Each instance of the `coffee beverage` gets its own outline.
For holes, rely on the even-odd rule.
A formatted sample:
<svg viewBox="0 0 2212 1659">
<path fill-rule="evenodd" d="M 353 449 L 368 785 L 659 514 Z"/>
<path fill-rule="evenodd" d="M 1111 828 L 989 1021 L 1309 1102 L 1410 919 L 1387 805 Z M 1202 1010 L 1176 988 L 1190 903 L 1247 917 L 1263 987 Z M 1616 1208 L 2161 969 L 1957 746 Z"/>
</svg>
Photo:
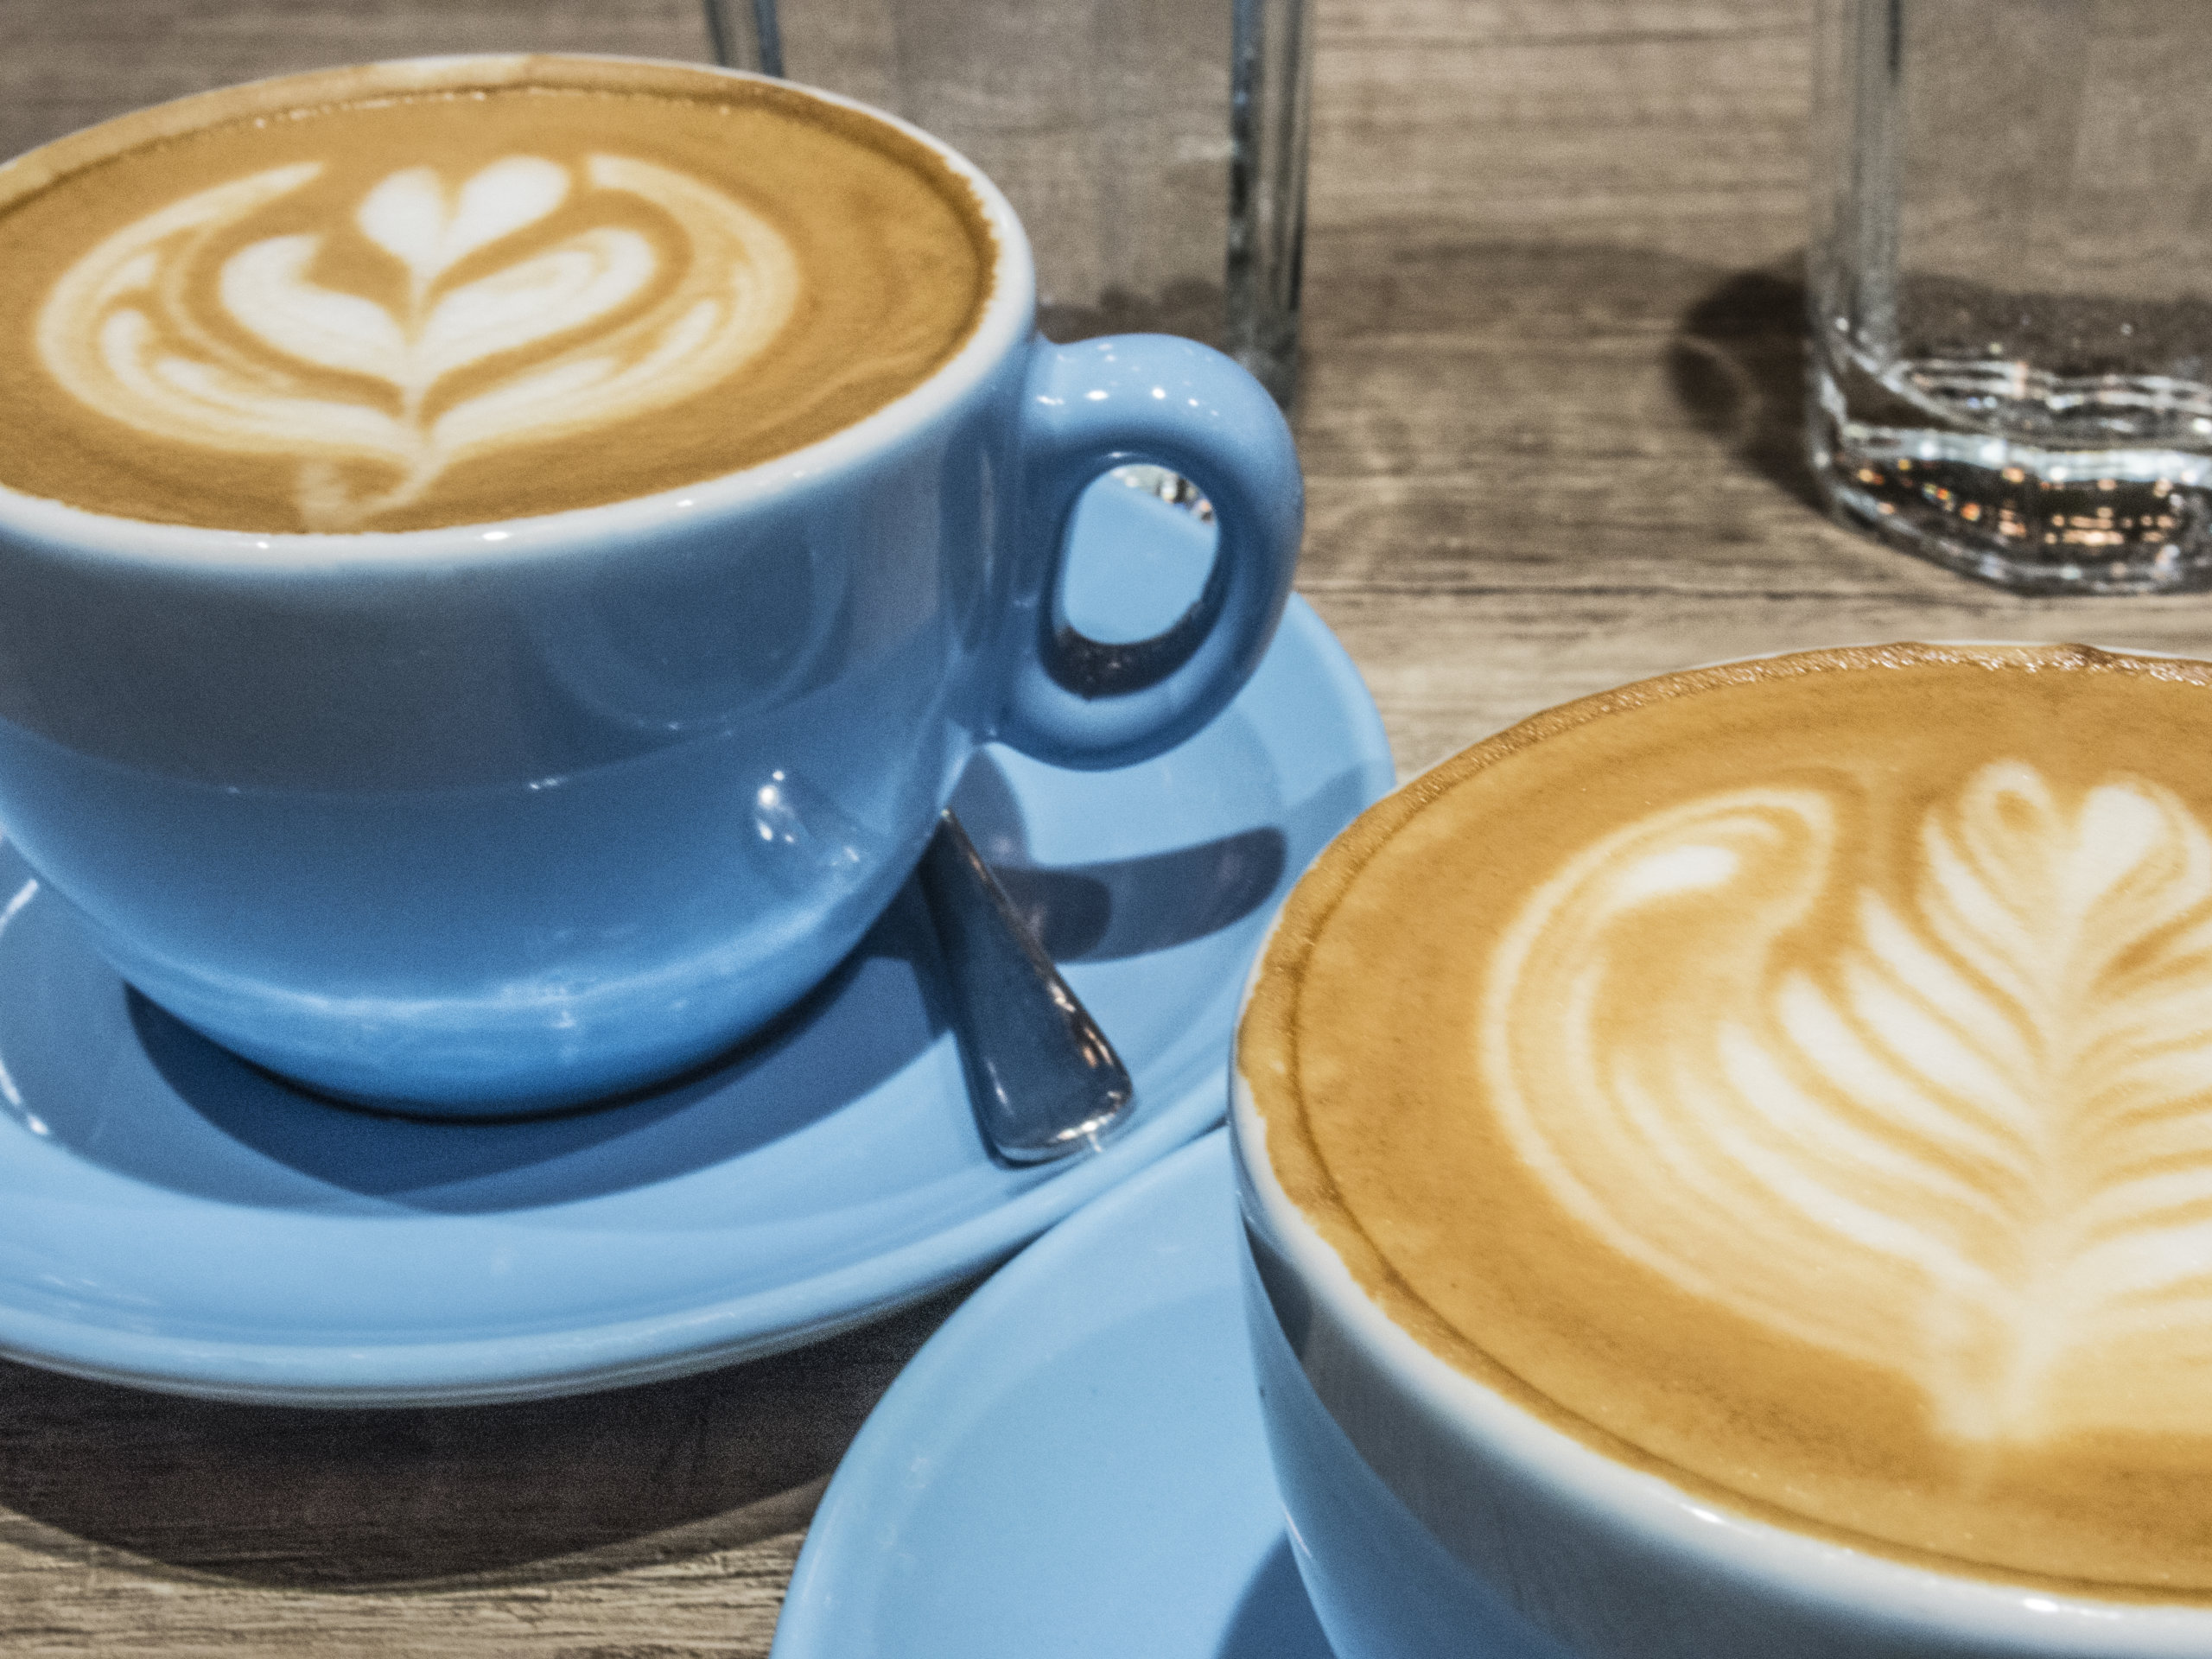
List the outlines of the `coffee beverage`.
<svg viewBox="0 0 2212 1659">
<path fill-rule="evenodd" d="M 373 66 L 253 85 L 146 111 L 64 139 L 0 169 L 0 485 L 125 518 L 247 531 L 397 531 L 497 520 L 602 504 L 699 482 L 793 451 L 848 427 L 925 381 L 969 336 L 991 289 L 993 238 L 973 190 L 931 149 L 881 119 L 769 83 L 667 64 L 524 57 Z"/>
<path fill-rule="evenodd" d="M 906 884 L 969 755 L 998 741 L 1049 765 L 1117 768 L 1173 749 L 1227 705 L 1260 660 L 1287 595 L 1302 518 L 1294 449 L 1279 410 L 1249 374 L 1193 341 L 1129 335 L 1060 349 L 1037 335 L 1033 258 L 1016 215 L 989 178 L 937 140 L 836 95 L 690 65 L 513 57 L 434 60 L 321 73 L 205 95 L 90 130 L 0 168 L 0 817 L 7 839 L 136 992 L 205 1038 L 318 1094 L 442 1117 L 495 1117 L 604 1101 L 705 1067 L 791 1011 L 849 956 Z M 1090 481 L 1134 453 L 1174 463 L 1216 505 L 1219 542 L 1205 596 L 1141 651 L 1037 625 L 1060 585 L 1067 524 Z"/>
<path fill-rule="evenodd" d="M 1239 1034 L 1239 1064 L 1275 1178 L 1374 1303 L 1430 1352 L 1587 1446 L 1721 1508 L 1943 1572 L 2123 1599 L 2212 1602 L 2212 665 L 2056 647 L 1894 647 L 1789 656 L 1662 677 L 1544 714 L 1449 761 L 1369 812 L 1301 882 L 1272 941 Z"/>
</svg>

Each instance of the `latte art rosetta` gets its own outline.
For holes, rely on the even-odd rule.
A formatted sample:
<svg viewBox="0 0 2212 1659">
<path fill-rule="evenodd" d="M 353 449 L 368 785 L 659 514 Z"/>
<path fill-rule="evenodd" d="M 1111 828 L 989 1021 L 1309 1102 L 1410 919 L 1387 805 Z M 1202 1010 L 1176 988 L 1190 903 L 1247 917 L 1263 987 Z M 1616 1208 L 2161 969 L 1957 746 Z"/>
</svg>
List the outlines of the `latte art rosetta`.
<svg viewBox="0 0 2212 1659">
<path fill-rule="evenodd" d="M 1908 899 L 1858 881 L 1840 804 L 1814 787 L 1743 787 L 1678 804 L 1604 836 L 1534 892 L 1494 951 L 1478 1031 L 1487 1084 L 1513 1147 L 1584 1227 L 1685 1290 L 1837 1356 L 1905 1373 L 1928 1394 L 1940 1429 L 1967 1444 L 2024 1443 L 2097 1428 L 2190 1432 L 2202 1428 L 2205 1368 L 2212 1365 L 2212 837 L 2191 809 L 2158 784 L 2120 774 L 2069 797 L 2025 760 L 1996 760 L 1923 810 Z M 1792 931 L 1821 904 L 1849 921 L 1826 954 L 1795 948 Z"/>
<path fill-rule="evenodd" d="M 2212 1605 L 2212 664 L 2071 646 L 1899 644 L 1799 653 L 1670 674 L 1546 711 L 1437 766 L 1356 823 L 1290 895 L 1239 1027 L 1237 1072 L 1282 1188 L 1384 1316 L 1486 1395 L 1712 1507 L 1897 1559 L 2044 1591 Z"/>
<path fill-rule="evenodd" d="M 297 459 L 296 506 L 308 530 L 351 531 L 421 499 L 458 461 L 471 455 L 607 427 L 714 388 L 763 352 L 791 318 L 799 289 L 798 261 L 774 226 L 715 186 L 661 164 L 614 154 L 592 154 L 573 167 L 529 154 L 502 156 L 456 181 L 426 165 L 394 170 L 358 200 L 350 225 L 264 237 L 217 255 L 229 233 L 322 175 L 314 161 L 279 167 L 202 189 L 120 227 L 78 259 L 54 285 L 36 317 L 36 350 L 54 381 L 90 410 L 151 436 L 205 449 Z M 404 273 L 397 300 L 321 284 L 315 269 L 330 238 L 362 237 Z M 658 208 L 662 235 L 596 217 L 594 207 L 618 197 Z M 550 242 L 522 232 L 566 230 Z"/>
</svg>

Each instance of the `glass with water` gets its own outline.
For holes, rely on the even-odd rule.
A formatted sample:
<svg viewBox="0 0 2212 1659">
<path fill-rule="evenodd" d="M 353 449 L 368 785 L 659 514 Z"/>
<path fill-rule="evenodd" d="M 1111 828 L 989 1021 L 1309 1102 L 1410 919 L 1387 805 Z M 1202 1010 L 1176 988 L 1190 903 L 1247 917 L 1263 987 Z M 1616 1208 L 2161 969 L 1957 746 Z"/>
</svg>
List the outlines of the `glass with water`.
<svg viewBox="0 0 2212 1659">
<path fill-rule="evenodd" d="M 1837 516 L 1908 551 L 2021 592 L 2147 593 L 2212 586 L 2212 17 L 2209 0 L 1820 0 L 1811 290 L 1814 340 L 1810 441 L 1815 472 Z"/>
<path fill-rule="evenodd" d="M 1027 226 L 1036 254 L 1041 332 L 1057 342 L 1130 330 L 1179 333 L 1225 350 L 1287 404 L 1295 384 L 1312 32 L 1309 0 L 702 0 L 719 60 L 840 92 L 905 117 L 955 146 L 999 182 Z"/>
</svg>

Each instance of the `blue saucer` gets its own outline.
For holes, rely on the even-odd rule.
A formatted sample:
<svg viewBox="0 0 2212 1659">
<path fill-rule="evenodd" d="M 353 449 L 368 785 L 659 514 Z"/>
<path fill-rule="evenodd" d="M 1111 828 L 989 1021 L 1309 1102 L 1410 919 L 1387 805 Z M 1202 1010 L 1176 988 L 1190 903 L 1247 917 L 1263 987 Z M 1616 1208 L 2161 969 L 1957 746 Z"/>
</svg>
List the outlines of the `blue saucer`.
<svg viewBox="0 0 2212 1659">
<path fill-rule="evenodd" d="M 1054 1230 L 988 1282 L 921 1350 L 874 1410 L 839 1468 L 811 1525 L 779 1624 L 772 1659 L 1329 1659 L 1330 1650 L 1297 1576 L 1266 1451 L 1237 1287 L 1234 1203 L 1225 1130 L 1183 1148 Z"/>
<path fill-rule="evenodd" d="M 1124 1177 L 1200 1133 L 1224 1111 L 1225 1046 L 1244 969 L 1274 908 L 1310 857 L 1393 778 L 1381 725 L 1354 669 L 1318 618 L 1295 601 L 1261 671 L 1210 728 L 1160 760 L 1116 772 L 1062 772 L 996 748 L 978 756 L 957 798 L 963 817 L 1131 1067 L 1139 1101 L 1129 1128 L 1099 1154 L 1027 1171 L 995 1164 L 982 1147 L 935 989 L 934 938 L 911 886 L 839 972 L 772 1033 L 713 1071 L 619 1105 L 536 1123 L 434 1123 L 373 1116 L 310 1100 L 198 1038 L 125 988 L 10 849 L 0 847 L 0 1354 L 71 1373 L 219 1399 L 309 1404 L 448 1403 L 556 1395 L 673 1375 L 788 1348 L 895 1310 L 991 1263 Z M 1117 578 L 1109 562 L 1086 577 L 1093 614 L 1111 613 Z M 1108 511 L 1189 519 L 1117 485 Z"/>
</svg>

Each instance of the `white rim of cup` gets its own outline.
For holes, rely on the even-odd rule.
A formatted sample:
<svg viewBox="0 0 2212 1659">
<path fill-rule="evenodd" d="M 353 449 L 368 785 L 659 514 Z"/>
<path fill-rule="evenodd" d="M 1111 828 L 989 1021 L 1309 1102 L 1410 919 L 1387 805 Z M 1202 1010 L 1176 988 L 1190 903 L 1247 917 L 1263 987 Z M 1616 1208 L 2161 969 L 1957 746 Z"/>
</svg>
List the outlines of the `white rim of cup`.
<svg viewBox="0 0 2212 1659">
<path fill-rule="evenodd" d="M 2212 1650 L 2212 1606 L 2138 1601 L 1947 1572 L 1782 1526 L 1695 1494 L 1659 1475 L 1624 1465 L 1508 1399 L 1421 1344 L 1383 1311 L 1281 1185 L 1266 1151 L 1267 1134 L 1235 1046 L 1287 906 L 1275 912 L 1248 973 L 1232 1034 L 1229 1118 L 1235 1158 L 1274 1243 L 1287 1255 L 1300 1282 L 1431 1417 L 1453 1424 L 1482 1456 L 1586 1511 L 1604 1515 L 1610 1529 L 1654 1542 L 1719 1582 L 1739 1581 L 1750 1593 L 1772 1586 L 1835 1615 L 1904 1630 L 1928 1643 L 2063 1659 L 2197 1659 Z M 1831 645 L 1791 647 L 1647 675 L 1651 679 L 1813 652 L 1879 647 Z M 1457 756 L 1458 751 L 1408 778 L 1365 810 L 1371 813 Z M 2038 641 L 1929 640 L 1920 644 L 1996 647 L 2050 645 Z M 2139 657 L 2202 660 L 2139 647 L 2094 647 Z M 1300 873 L 1300 882 L 1352 827 L 1347 825 Z"/>
<path fill-rule="evenodd" d="M 430 74 L 467 68 L 520 70 L 531 62 L 633 65 L 775 86 L 874 120 L 907 137 L 942 160 L 974 193 L 994 242 L 990 291 L 969 336 L 954 355 L 918 385 L 825 438 L 748 467 L 628 499 L 507 519 L 405 531 L 332 532 L 240 531 L 118 517 L 0 486 L 0 525 L 80 556 L 151 565 L 186 565 L 311 575 L 343 570 L 493 563 L 590 551 L 613 537 L 648 534 L 769 497 L 855 461 L 927 423 L 968 397 L 1033 329 L 1035 276 L 1032 249 L 1011 203 L 981 169 L 947 143 L 902 118 L 856 99 L 796 82 L 690 61 L 598 54 L 469 54 L 382 60 L 359 67 Z M 329 73 L 311 70 L 238 84 L 194 98 L 211 98 Z M 77 135 L 67 135 L 14 159 L 23 161 Z"/>
</svg>

